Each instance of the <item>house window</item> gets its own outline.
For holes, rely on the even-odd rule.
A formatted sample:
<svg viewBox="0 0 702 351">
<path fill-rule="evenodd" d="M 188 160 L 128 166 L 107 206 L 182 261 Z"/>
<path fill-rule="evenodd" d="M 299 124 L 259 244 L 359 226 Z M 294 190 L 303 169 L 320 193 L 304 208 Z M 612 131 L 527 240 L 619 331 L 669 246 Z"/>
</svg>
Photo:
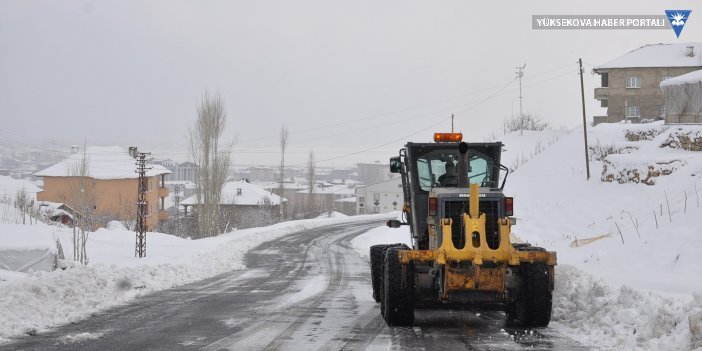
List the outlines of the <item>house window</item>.
<svg viewBox="0 0 702 351">
<path fill-rule="evenodd" d="M 242 195 L 242 188 L 237 188 L 237 193 L 236 191 L 237 196 Z"/>
<path fill-rule="evenodd" d="M 376 214 L 380 213 L 380 207 L 377 207 L 377 206 L 373 208 L 373 212 Z"/>
<path fill-rule="evenodd" d="M 640 117 L 640 110 L 638 106 L 627 106 L 626 109 L 626 116 L 627 118 L 634 117 Z"/>
<path fill-rule="evenodd" d="M 359 208 L 359 214 L 364 214 L 365 213 L 365 209 L 363 208 Z"/>
<path fill-rule="evenodd" d="M 659 116 L 661 118 L 665 118 L 666 113 L 666 109 L 665 105 L 661 105 L 659 111 L 660 111 Z"/>
<path fill-rule="evenodd" d="M 601 76 L 601 87 L 608 87 L 608 73 L 602 73 Z"/>
<path fill-rule="evenodd" d="M 640 77 L 636 76 L 632 77 L 627 77 L 626 80 L 626 88 L 640 88 L 641 86 L 641 81 Z"/>
<path fill-rule="evenodd" d="M 380 199 L 380 193 L 375 193 L 373 194 L 374 200 L 375 201 L 379 201 Z"/>
<path fill-rule="evenodd" d="M 364 197 L 359 197 L 358 200 L 359 198 L 359 203 L 364 203 L 365 201 Z"/>
</svg>

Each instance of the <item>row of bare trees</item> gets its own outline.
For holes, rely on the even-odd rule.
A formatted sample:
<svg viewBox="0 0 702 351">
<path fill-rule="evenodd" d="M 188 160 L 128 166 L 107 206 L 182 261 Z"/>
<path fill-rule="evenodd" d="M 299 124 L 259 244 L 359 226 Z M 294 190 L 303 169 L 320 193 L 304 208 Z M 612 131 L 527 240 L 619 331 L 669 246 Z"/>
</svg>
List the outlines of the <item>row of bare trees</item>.
<svg viewBox="0 0 702 351">
<path fill-rule="evenodd" d="M 231 218 L 222 218 L 228 215 L 220 210 L 221 191 L 226 181 L 230 164 L 230 155 L 234 142 L 224 144 L 220 143 L 226 123 L 226 114 L 223 101 L 219 94 L 212 95 L 205 93 L 197 106 L 197 118 L 194 126 L 189 133 L 190 146 L 192 161 L 199 166 L 196 182 L 195 194 L 197 202 L 197 232 L 194 237 L 207 237 L 216 235 L 230 228 Z M 285 193 L 284 179 L 285 165 L 285 155 L 289 142 L 289 129 L 284 125 L 280 131 L 280 148 L 281 152 L 279 194 L 282 198 Z M 249 212 L 238 216 L 240 223 L 246 222 L 267 223 L 275 221 L 268 213 L 271 209 L 270 204 L 263 204 L 257 214 Z M 308 163 L 308 178 L 309 190 L 306 213 L 314 213 L 314 187 L 315 165 L 314 152 L 310 151 Z M 283 220 L 289 217 L 284 203 L 281 203 L 277 220 Z M 253 216 L 257 219 L 248 219 Z"/>
</svg>

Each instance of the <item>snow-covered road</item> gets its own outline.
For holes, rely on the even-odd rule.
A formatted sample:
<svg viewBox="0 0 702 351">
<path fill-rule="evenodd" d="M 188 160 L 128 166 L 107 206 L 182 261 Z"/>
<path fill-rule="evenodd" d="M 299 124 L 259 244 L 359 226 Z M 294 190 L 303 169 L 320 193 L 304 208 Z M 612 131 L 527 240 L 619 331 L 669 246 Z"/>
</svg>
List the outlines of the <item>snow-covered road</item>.
<svg viewBox="0 0 702 351">
<path fill-rule="evenodd" d="M 504 313 L 496 311 L 475 312 L 450 310 L 418 310 L 415 325 L 410 328 L 388 328 L 379 314 L 377 306 L 371 298 L 368 262 L 353 249 L 350 240 L 381 224 L 377 221 L 337 224 L 299 232 L 263 244 L 248 253 L 245 260 L 248 269 L 229 272 L 203 281 L 143 296 L 131 304 L 107 310 L 79 322 L 18 339 L 14 343 L 1 345 L 0 349 L 23 350 L 195 350 L 332 350 L 445 349 L 458 347 L 477 350 L 564 349 L 583 349 L 574 342 L 561 336 L 551 328 L 536 330 L 510 329 L 504 327 Z"/>
</svg>

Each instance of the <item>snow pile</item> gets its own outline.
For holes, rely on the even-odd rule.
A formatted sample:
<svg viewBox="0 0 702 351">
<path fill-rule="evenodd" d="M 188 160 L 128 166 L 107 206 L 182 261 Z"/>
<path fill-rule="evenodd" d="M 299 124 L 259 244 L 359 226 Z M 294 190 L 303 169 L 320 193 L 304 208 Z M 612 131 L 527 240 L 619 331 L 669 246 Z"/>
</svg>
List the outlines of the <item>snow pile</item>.
<svg viewBox="0 0 702 351">
<path fill-rule="evenodd" d="M 106 225 L 106 229 L 111 230 L 121 230 L 126 231 L 127 229 L 120 221 L 112 220 L 114 221 L 109 221 Z"/>
<path fill-rule="evenodd" d="M 688 128 L 677 127 L 668 135 L 666 140 L 662 143 L 661 147 L 669 147 L 674 149 L 678 149 L 690 151 L 702 151 L 702 130 L 698 128 L 694 128 L 686 127 Z"/>
<path fill-rule="evenodd" d="M 412 246 L 411 235 L 409 230 L 409 226 L 402 226 L 399 228 L 379 227 L 371 230 L 364 234 L 352 239 L 351 243 L 355 251 L 362 257 L 368 260 L 369 256 L 370 247 L 374 245 L 398 243 L 404 243 L 410 247 Z"/>
<path fill-rule="evenodd" d="M 686 302 L 666 297 L 650 292 L 637 291 L 626 285 L 621 285 L 617 290 L 570 265 L 559 265 L 556 270 L 556 283 L 552 316 L 553 326 L 566 335 L 587 345 L 606 350 L 618 349 L 623 350 L 641 349 L 652 350 L 674 350 L 689 349 L 690 337 L 688 314 L 691 310 L 702 308 L 702 306 L 694 302 Z"/>
<path fill-rule="evenodd" d="M 339 218 L 348 217 L 348 216 L 342 213 L 335 211 L 331 211 L 323 213 L 322 214 L 316 217 L 317 218 Z"/>
<path fill-rule="evenodd" d="M 0 310 L 4 311 L 0 322 L 0 340 L 24 333 L 32 333 L 51 326 L 79 320 L 96 311 L 129 301 L 139 295 L 196 281 L 235 269 L 244 269 L 243 258 L 246 252 L 262 243 L 287 234 L 331 224 L 353 222 L 387 218 L 387 215 L 368 215 L 340 218 L 303 220 L 280 223 L 267 227 L 242 230 L 212 238 L 197 240 L 184 239 L 160 233 L 147 233 L 147 257 L 140 259 L 134 258 L 134 231 L 100 229 L 89 236 L 88 244 L 89 266 L 71 265 L 68 269 L 49 272 L 36 272 L 19 276 L 10 272 L 0 273 Z M 70 260 L 71 229 L 39 225 L 35 226 L 5 225 L 0 227 L 0 248 L 11 233 L 24 230 L 27 235 L 24 245 L 56 238 L 60 241 Z"/>
</svg>

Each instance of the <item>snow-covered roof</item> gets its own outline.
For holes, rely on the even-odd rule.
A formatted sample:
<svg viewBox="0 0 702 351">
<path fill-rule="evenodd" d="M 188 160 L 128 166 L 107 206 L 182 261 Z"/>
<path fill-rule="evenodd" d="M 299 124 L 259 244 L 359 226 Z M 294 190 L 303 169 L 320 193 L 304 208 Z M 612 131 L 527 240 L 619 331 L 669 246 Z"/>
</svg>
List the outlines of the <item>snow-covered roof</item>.
<svg viewBox="0 0 702 351">
<path fill-rule="evenodd" d="M 597 70 L 615 68 L 650 67 L 689 67 L 702 66 L 702 43 L 682 43 L 666 44 L 660 43 L 658 44 L 651 44 L 642 46 L 608 62 L 593 68 Z M 687 56 L 688 46 L 693 46 L 693 56 Z"/>
<path fill-rule="evenodd" d="M 353 197 L 349 197 L 335 200 L 334 202 L 347 203 L 354 203 L 356 202 L 356 198 L 355 196 Z"/>
<path fill-rule="evenodd" d="M 292 183 L 290 182 L 285 182 L 283 183 L 284 189 L 291 189 L 293 190 L 306 189 L 308 185 L 297 182 Z M 265 189 L 277 189 L 281 186 L 279 182 L 255 182 L 253 183 Z"/>
<path fill-rule="evenodd" d="M 43 190 L 33 184 L 29 181 L 24 179 L 15 179 L 8 176 L 0 176 L 0 197 L 4 196 L 8 196 L 13 198 L 20 189 L 24 188 L 25 192 L 31 196 L 36 193 Z"/>
<path fill-rule="evenodd" d="M 697 83 L 702 82 L 702 70 L 698 70 L 679 76 L 670 78 L 663 81 L 659 84 L 662 87 L 674 85 L 679 85 L 689 83 Z"/>
<path fill-rule="evenodd" d="M 130 156 L 127 150 L 119 146 L 91 146 L 85 151 L 85 155 L 88 160 L 88 168 L 89 177 L 96 179 L 129 179 L 138 178 L 136 171 L 135 159 Z M 61 177 L 72 176 L 71 169 L 80 163 L 84 154 L 83 152 L 78 152 L 73 154 L 67 159 L 36 173 L 35 176 L 47 177 Z M 146 166 L 150 169 L 145 173 L 148 177 L 165 174 L 173 173 L 161 165 L 149 165 Z"/>
<path fill-rule="evenodd" d="M 318 183 L 313 189 L 313 194 L 326 194 L 349 195 L 355 195 L 355 187 L 347 185 L 329 185 L 321 186 L 320 187 Z M 309 188 L 302 190 L 298 191 L 299 194 L 308 193 Z"/>
<path fill-rule="evenodd" d="M 194 189 L 196 188 L 196 184 L 194 182 L 190 181 L 165 181 L 165 184 L 168 185 L 181 185 L 186 189 Z"/>
<path fill-rule="evenodd" d="M 62 215 L 65 215 L 72 219 L 73 219 L 73 214 L 61 208 L 71 208 L 63 203 L 44 201 L 38 201 L 37 205 L 38 205 L 39 212 L 44 214 L 49 218 Z"/>
<path fill-rule="evenodd" d="M 225 205 L 231 204 L 240 205 L 246 205 L 253 206 L 262 204 L 265 198 L 269 199 L 271 205 L 279 205 L 281 202 L 281 197 L 270 192 L 256 185 L 255 185 L 242 180 L 228 182 L 224 185 L 222 190 L 220 204 Z M 197 197 L 194 195 L 189 197 L 181 202 L 182 205 L 197 205 Z M 282 198 L 283 203 L 288 200 Z"/>
</svg>

